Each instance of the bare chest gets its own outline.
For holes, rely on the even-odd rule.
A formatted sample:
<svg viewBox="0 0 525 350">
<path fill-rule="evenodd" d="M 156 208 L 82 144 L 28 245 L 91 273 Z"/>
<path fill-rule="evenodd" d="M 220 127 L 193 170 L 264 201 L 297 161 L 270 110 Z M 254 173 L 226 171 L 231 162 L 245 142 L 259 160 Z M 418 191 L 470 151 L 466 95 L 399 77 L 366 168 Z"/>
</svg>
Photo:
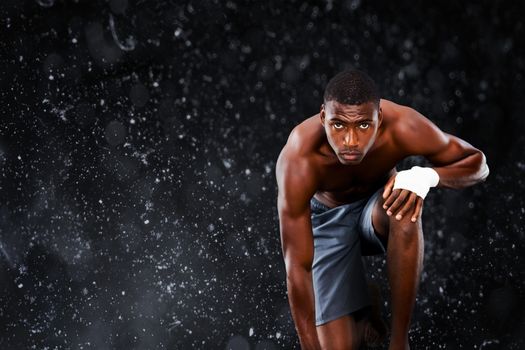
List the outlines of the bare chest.
<svg viewBox="0 0 525 350">
<path fill-rule="evenodd" d="M 335 164 L 329 165 L 320 169 L 320 182 L 315 197 L 322 202 L 331 207 L 355 201 L 365 196 L 370 194 L 378 188 L 384 185 L 394 173 L 396 164 L 401 160 L 394 152 L 376 152 L 368 155 L 358 166 L 347 166 L 340 164 Z"/>
</svg>

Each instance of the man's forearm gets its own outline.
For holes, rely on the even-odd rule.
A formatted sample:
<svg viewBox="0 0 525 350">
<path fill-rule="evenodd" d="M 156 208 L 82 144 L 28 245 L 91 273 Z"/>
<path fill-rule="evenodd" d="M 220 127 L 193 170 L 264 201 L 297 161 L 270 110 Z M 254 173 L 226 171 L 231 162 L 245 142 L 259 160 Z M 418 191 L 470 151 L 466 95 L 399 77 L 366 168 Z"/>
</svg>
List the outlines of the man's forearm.
<svg viewBox="0 0 525 350">
<path fill-rule="evenodd" d="M 287 284 L 288 296 L 292 314 L 302 349 L 313 350 L 320 349 L 320 344 L 317 337 L 315 322 L 315 303 L 311 270 L 307 270 L 301 267 L 298 267 L 287 273 Z"/>
<path fill-rule="evenodd" d="M 443 167 L 432 167 L 438 174 L 440 178 L 438 186 L 439 187 L 458 189 L 468 187 L 485 180 L 489 173 L 489 169 L 486 163 L 486 159 L 483 153 L 479 152 L 475 152 L 458 161 Z"/>
</svg>

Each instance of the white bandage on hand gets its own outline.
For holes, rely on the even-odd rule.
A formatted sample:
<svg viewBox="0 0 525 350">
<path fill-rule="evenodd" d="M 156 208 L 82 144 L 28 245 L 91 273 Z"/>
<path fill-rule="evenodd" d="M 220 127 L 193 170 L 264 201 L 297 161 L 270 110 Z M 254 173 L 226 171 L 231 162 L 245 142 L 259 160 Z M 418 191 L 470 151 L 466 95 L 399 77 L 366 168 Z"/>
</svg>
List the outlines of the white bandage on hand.
<svg viewBox="0 0 525 350">
<path fill-rule="evenodd" d="M 405 189 L 415 193 L 423 199 L 425 198 L 430 188 L 436 186 L 439 182 L 439 175 L 433 168 L 414 166 L 408 170 L 401 171 L 396 175 L 394 183 L 393 190 L 398 189 Z"/>
</svg>

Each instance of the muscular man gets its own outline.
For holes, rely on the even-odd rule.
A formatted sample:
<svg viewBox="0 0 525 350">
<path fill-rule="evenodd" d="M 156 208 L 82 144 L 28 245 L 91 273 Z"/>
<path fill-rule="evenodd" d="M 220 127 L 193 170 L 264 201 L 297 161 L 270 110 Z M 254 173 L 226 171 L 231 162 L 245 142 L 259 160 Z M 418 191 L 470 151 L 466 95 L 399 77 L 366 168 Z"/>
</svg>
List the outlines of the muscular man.
<svg viewBox="0 0 525 350">
<path fill-rule="evenodd" d="M 489 173 L 484 154 L 463 140 L 443 132 L 429 120 L 414 109 L 380 98 L 375 84 L 367 74 L 357 70 L 346 70 L 333 77 L 327 85 L 320 113 L 307 119 L 293 129 L 277 161 L 276 174 L 279 191 L 278 204 L 282 249 L 286 267 L 288 298 L 302 349 L 357 349 L 361 341 L 368 308 L 371 304 L 361 256 L 387 253 L 387 272 L 390 288 L 392 313 L 389 349 L 409 349 L 408 333 L 423 263 L 423 239 L 421 219 L 424 198 L 431 187 L 464 188 L 484 180 Z M 425 157 L 434 167 L 419 167 L 397 172 L 396 164 L 412 154 Z"/>
</svg>

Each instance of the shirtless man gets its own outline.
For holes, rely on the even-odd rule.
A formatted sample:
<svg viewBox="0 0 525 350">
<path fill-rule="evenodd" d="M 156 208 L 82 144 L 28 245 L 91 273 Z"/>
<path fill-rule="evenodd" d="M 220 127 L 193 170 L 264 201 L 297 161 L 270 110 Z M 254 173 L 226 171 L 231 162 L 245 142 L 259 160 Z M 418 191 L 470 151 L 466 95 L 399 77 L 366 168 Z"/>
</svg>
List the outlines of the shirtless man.
<svg viewBox="0 0 525 350">
<path fill-rule="evenodd" d="M 409 349 L 408 333 L 422 268 L 424 248 L 421 218 L 424 199 L 429 189 L 435 186 L 458 189 L 473 185 L 484 180 L 490 174 L 484 154 L 463 140 L 443 132 L 427 118 L 411 108 L 380 98 L 375 83 L 363 72 L 353 69 L 341 72 L 330 80 L 326 88 L 320 113 L 307 119 L 293 129 L 277 161 L 278 204 L 282 249 L 286 268 L 288 296 L 292 314 L 302 349 L 357 349 L 362 342 L 364 325 L 368 320 L 367 313 L 371 304 L 361 256 L 386 253 L 392 312 L 389 349 Z M 419 167 L 397 172 L 396 164 L 412 154 L 425 157 L 434 167 Z"/>
</svg>

